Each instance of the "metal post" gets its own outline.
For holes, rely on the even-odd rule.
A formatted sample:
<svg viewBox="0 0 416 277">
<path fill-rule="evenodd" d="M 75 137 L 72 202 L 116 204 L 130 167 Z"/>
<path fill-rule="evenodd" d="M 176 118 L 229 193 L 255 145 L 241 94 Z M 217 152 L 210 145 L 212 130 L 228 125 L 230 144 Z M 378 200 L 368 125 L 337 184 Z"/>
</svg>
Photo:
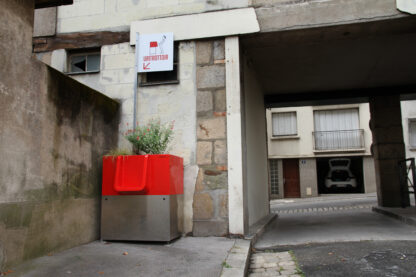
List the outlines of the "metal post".
<svg viewBox="0 0 416 277">
<path fill-rule="evenodd" d="M 412 178 L 412 182 L 413 192 L 415 200 L 415 204 L 416 202 L 416 177 L 415 172 L 416 174 L 415 165 L 415 158 L 411 158 L 411 164 Z"/>
<path fill-rule="evenodd" d="M 136 33 L 135 55 L 135 68 L 134 87 L 134 98 L 133 117 L 133 131 L 136 127 L 137 107 L 137 102 L 138 84 L 138 59 L 139 37 L 139 33 Z"/>
<path fill-rule="evenodd" d="M 406 160 L 402 161 L 399 161 L 398 164 L 399 170 L 399 174 L 401 197 L 401 207 L 404 208 L 406 207 L 406 204 L 404 200 L 406 196 L 409 196 L 406 193 L 405 188 L 407 180 L 407 177 L 404 172 L 408 171 L 406 169 Z M 404 167 L 405 169 L 403 169 L 403 165 L 404 163 Z"/>
</svg>

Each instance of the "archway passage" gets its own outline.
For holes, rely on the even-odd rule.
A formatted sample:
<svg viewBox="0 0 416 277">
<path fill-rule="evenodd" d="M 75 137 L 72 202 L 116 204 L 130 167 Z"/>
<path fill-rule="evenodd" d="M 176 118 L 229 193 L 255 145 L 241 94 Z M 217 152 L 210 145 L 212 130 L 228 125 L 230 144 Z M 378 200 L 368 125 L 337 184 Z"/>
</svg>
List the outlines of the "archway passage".
<svg viewBox="0 0 416 277">
<path fill-rule="evenodd" d="M 377 187 L 378 205 L 388 207 L 398 207 L 409 204 L 408 195 L 403 193 L 400 187 L 398 162 L 405 159 L 405 153 L 400 105 L 400 100 L 415 99 L 416 81 L 413 66 L 416 62 L 414 51 L 416 47 L 416 33 L 413 27 L 416 23 L 414 16 L 397 19 L 317 28 L 303 29 L 251 35 L 241 38 L 244 68 L 244 79 L 255 79 L 261 88 L 258 97 L 264 97 L 265 108 L 284 107 L 330 105 L 368 103 L 371 116 L 372 153 L 375 161 L 375 176 Z M 247 95 L 251 93 L 246 85 L 243 92 Z"/>
</svg>

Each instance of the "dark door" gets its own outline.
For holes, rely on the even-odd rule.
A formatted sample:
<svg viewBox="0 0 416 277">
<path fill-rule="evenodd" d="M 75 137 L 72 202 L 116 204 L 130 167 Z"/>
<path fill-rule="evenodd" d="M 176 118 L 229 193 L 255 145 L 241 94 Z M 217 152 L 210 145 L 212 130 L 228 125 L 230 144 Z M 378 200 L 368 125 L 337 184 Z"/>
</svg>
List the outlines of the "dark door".
<svg viewBox="0 0 416 277">
<path fill-rule="evenodd" d="M 283 159 L 283 167 L 284 189 L 284 197 L 287 198 L 299 198 L 300 196 L 300 188 L 299 167 L 299 160 L 297 159 Z"/>
</svg>

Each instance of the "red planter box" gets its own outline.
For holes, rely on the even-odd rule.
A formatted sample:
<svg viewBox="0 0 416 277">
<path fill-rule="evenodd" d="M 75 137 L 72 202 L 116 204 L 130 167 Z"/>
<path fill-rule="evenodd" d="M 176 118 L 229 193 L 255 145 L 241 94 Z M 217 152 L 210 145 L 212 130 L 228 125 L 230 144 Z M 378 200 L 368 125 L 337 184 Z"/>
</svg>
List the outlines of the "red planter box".
<svg viewBox="0 0 416 277">
<path fill-rule="evenodd" d="M 183 194 L 183 159 L 179 157 L 171 155 L 131 155 L 127 156 L 107 156 L 103 157 L 102 196 L 119 195 L 170 195 Z"/>
</svg>

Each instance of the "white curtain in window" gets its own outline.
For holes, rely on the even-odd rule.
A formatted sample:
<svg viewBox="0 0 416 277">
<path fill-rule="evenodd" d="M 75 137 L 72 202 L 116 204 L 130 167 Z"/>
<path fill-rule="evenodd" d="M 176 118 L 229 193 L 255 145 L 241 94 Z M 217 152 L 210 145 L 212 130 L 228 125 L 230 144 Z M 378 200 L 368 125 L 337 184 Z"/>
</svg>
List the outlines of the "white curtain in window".
<svg viewBox="0 0 416 277">
<path fill-rule="evenodd" d="M 321 150 L 342 149 L 359 148 L 363 147 L 361 140 L 361 133 L 359 129 L 359 114 L 358 109 L 343 109 L 339 110 L 332 110 L 314 111 L 315 137 L 315 145 L 316 149 Z"/>
<path fill-rule="evenodd" d="M 409 123 L 409 141 L 410 147 L 415 148 L 416 148 L 416 120 L 410 120 Z"/>
<path fill-rule="evenodd" d="M 297 134 L 297 127 L 296 112 L 285 112 L 283 113 L 273 113 L 272 117 L 273 127 L 273 136 L 295 135 Z"/>
</svg>

